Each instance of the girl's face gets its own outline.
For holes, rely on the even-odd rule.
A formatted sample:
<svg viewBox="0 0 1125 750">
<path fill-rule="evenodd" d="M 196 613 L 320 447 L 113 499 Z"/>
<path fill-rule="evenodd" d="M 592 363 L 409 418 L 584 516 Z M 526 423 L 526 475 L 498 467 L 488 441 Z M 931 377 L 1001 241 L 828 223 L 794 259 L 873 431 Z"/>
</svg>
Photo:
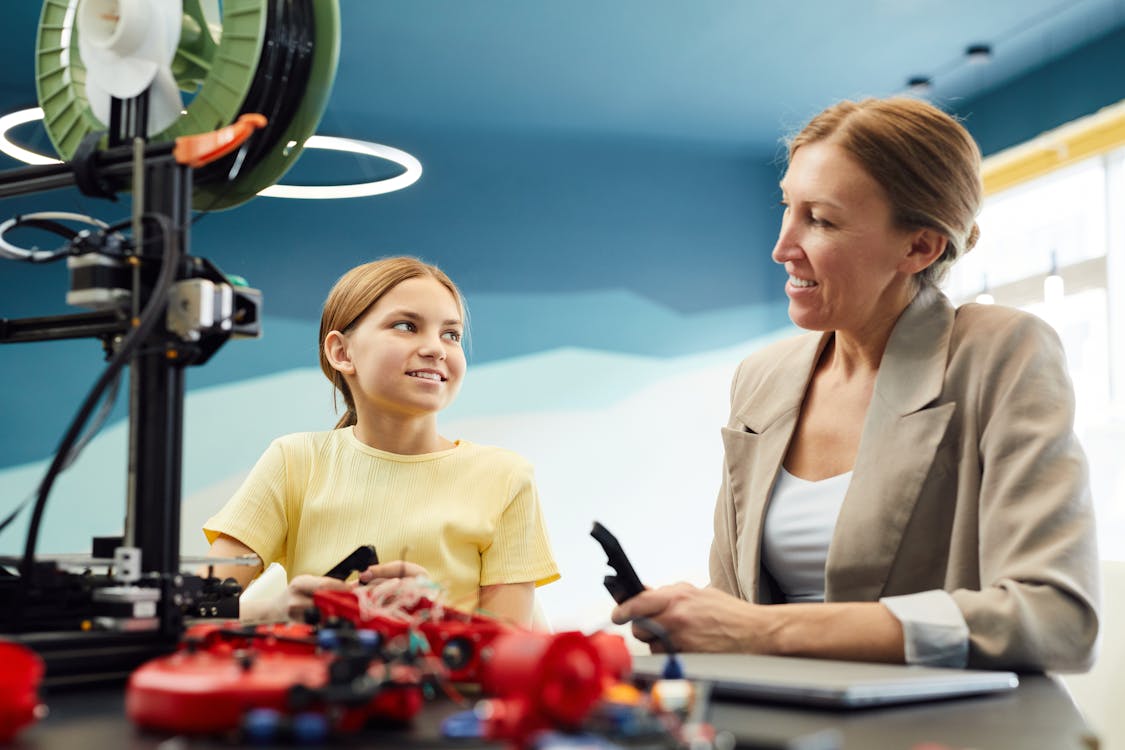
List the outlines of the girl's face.
<svg viewBox="0 0 1125 750">
<path fill-rule="evenodd" d="M 412 417 L 434 414 L 451 403 L 459 390 L 467 366 L 461 342 L 463 327 L 460 309 L 452 293 L 438 281 L 429 277 L 417 277 L 401 282 L 384 295 L 340 340 L 334 366 L 347 377 L 360 416 L 367 407 L 382 415 Z"/>
<path fill-rule="evenodd" d="M 891 206 L 881 186 L 844 149 L 829 140 L 806 144 L 796 150 L 781 185 L 785 210 L 780 233 L 771 257 L 785 266 L 790 278 L 786 285 L 790 316 L 795 324 L 808 330 L 840 330 L 861 332 L 889 314 L 897 315 L 901 310 L 902 295 L 910 289 L 911 266 L 903 262 L 909 254 L 913 232 L 895 227 Z"/>
</svg>

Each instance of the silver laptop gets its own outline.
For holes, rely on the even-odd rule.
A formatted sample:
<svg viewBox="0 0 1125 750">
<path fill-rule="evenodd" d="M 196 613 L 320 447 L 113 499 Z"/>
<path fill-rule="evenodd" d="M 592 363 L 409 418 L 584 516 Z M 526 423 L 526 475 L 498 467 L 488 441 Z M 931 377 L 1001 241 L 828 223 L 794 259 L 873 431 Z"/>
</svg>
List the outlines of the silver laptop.
<svg viewBox="0 0 1125 750">
<path fill-rule="evenodd" d="M 970 670 L 754 655 L 689 653 L 677 655 L 686 678 L 711 682 L 714 696 L 842 708 L 854 708 L 921 701 L 1012 690 L 1019 685 L 1017 674 L 1011 672 Z M 661 655 L 634 656 L 634 675 L 642 682 L 661 678 L 668 657 Z"/>
</svg>

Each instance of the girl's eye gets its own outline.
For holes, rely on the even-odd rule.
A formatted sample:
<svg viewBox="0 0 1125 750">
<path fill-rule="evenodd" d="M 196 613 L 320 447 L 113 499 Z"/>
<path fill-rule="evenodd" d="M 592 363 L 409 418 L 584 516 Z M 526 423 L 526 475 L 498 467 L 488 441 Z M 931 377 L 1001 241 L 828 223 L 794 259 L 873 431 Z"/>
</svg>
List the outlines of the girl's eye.
<svg viewBox="0 0 1125 750">
<path fill-rule="evenodd" d="M 462 338 L 461 332 L 457 331 L 447 331 L 443 333 L 443 337 L 450 341 L 455 342 L 460 342 Z"/>
<path fill-rule="evenodd" d="M 416 326 L 412 322 L 406 321 L 401 321 L 394 323 L 391 327 L 394 329 L 412 332 L 416 330 Z"/>
</svg>

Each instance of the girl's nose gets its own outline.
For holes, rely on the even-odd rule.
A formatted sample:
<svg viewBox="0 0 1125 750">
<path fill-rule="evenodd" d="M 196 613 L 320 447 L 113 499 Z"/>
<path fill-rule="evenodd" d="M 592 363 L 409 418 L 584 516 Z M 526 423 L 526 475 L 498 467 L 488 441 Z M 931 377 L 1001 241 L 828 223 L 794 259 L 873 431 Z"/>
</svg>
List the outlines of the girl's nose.
<svg viewBox="0 0 1125 750">
<path fill-rule="evenodd" d="M 440 360 L 445 359 L 446 355 L 445 348 L 442 346 L 440 338 L 426 337 L 421 344 L 419 351 L 419 355 L 429 358 L 434 358 Z"/>
</svg>

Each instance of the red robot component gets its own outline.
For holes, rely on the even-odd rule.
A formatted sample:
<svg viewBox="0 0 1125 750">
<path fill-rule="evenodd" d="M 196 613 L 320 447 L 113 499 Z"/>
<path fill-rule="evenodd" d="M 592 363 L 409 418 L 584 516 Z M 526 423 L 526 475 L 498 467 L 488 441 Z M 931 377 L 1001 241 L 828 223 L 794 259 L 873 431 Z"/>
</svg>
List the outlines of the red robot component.
<svg viewBox="0 0 1125 750">
<path fill-rule="evenodd" d="M 435 606 L 429 599 L 422 599 L 411 609 L 419 621 L 416 625 L 406 621 L 376 614 L 362 614 L 358 597 L 352 591 L 323 591 L 314 593 L 315 604 L 325 622 L 337 617 L 352 624 L 358 629 L 378 632 L 388 641 L 398 636 L 407 637 L 413 628 L 424 636 L 433 655 L 440 658 L 450 681 L 479 683 L 481 679 L 481 656 L 496 637 L 503 633 L 522 632 L 518 627 L 504 624 L 492 618 L 446 609 L 437 617 L 429 616 Z"/>
<path fill-rule="evenodd" d="M 265 709 L 285 718 L 307 713 L 333 717 L 323 732 L 352 733 L 373 719 L 406 723 L 421 709 L 423 671 L 416 664 L 383 660 L 374 653 L 375 640 L 351 639 L 351 644 L 329 642 L 348 637 L 333 631 L 316 631 L 312 626 L 295 624 L 256 627 L 250 631 L 210 624 L 189 628 L 177 653 L 150 661 L 132 673 L 126 691 L 126 713 L 135 724 L 145 728 L 185 734 L 216 734 L 246 729 L 245 719 Z"/>
<path fill-rule="evenodd" d="M 371 590 L 317 592 L 313 598 L 320 625 L 292 624 L 241 628 L 234 623 L 198 625 L 188 630 L 177 653 L 151 661 L 133 673 L 126 692 L 126 711 L 138 726 L 185 734 L 253 733 L 270 722 L 290 727 L 296 737 L 317 740 L 325 734 L 355 732 L 372 719 L 408 721 L 421 709 L 425 686 L 453 681 L 479 683 L 485 695 L 494 696 L 485 702 L 485 736 L 524 745 L 541 729 L 579 729 L 600 702 L 607 688 L 624 680 L 631 670 L 631 658 L 621 637 L 603 633 L 587 636 L 578 632 L 551 634 L 532 632 L 488 618 L 445 609 L 408 587 L 400 599 Z M 303 718 L 320 720 L 319 735 L 298 728 Z"/>
<path fill-rule="evenodd" d="M 4 678 L 0 681 L 0 745 L 11 741 L 19 731 L 45 714 L 45 708 L 39 703 L 38 688 L 44 673 L 44 665 L 39 656 L 25 646 L 0 640 L 0 662 Z"/>
<path fill-rule="evenodd" d="M 537 732 L 550 729 L 579 730 L 590 715 L 608 687 L 623 680 L 631 670 L 631 658 L 621 637 L 603 633 L 587 636 L 579 632 L 565 632 L 554 634 L 512 632 L 500 636 L 493 641 L 483 662 L 481 681 L 482 693 L 496 697 L 482 703 L 485 735 L 492 739 L 505 739 L 523 748 Z"/>
</svg>

